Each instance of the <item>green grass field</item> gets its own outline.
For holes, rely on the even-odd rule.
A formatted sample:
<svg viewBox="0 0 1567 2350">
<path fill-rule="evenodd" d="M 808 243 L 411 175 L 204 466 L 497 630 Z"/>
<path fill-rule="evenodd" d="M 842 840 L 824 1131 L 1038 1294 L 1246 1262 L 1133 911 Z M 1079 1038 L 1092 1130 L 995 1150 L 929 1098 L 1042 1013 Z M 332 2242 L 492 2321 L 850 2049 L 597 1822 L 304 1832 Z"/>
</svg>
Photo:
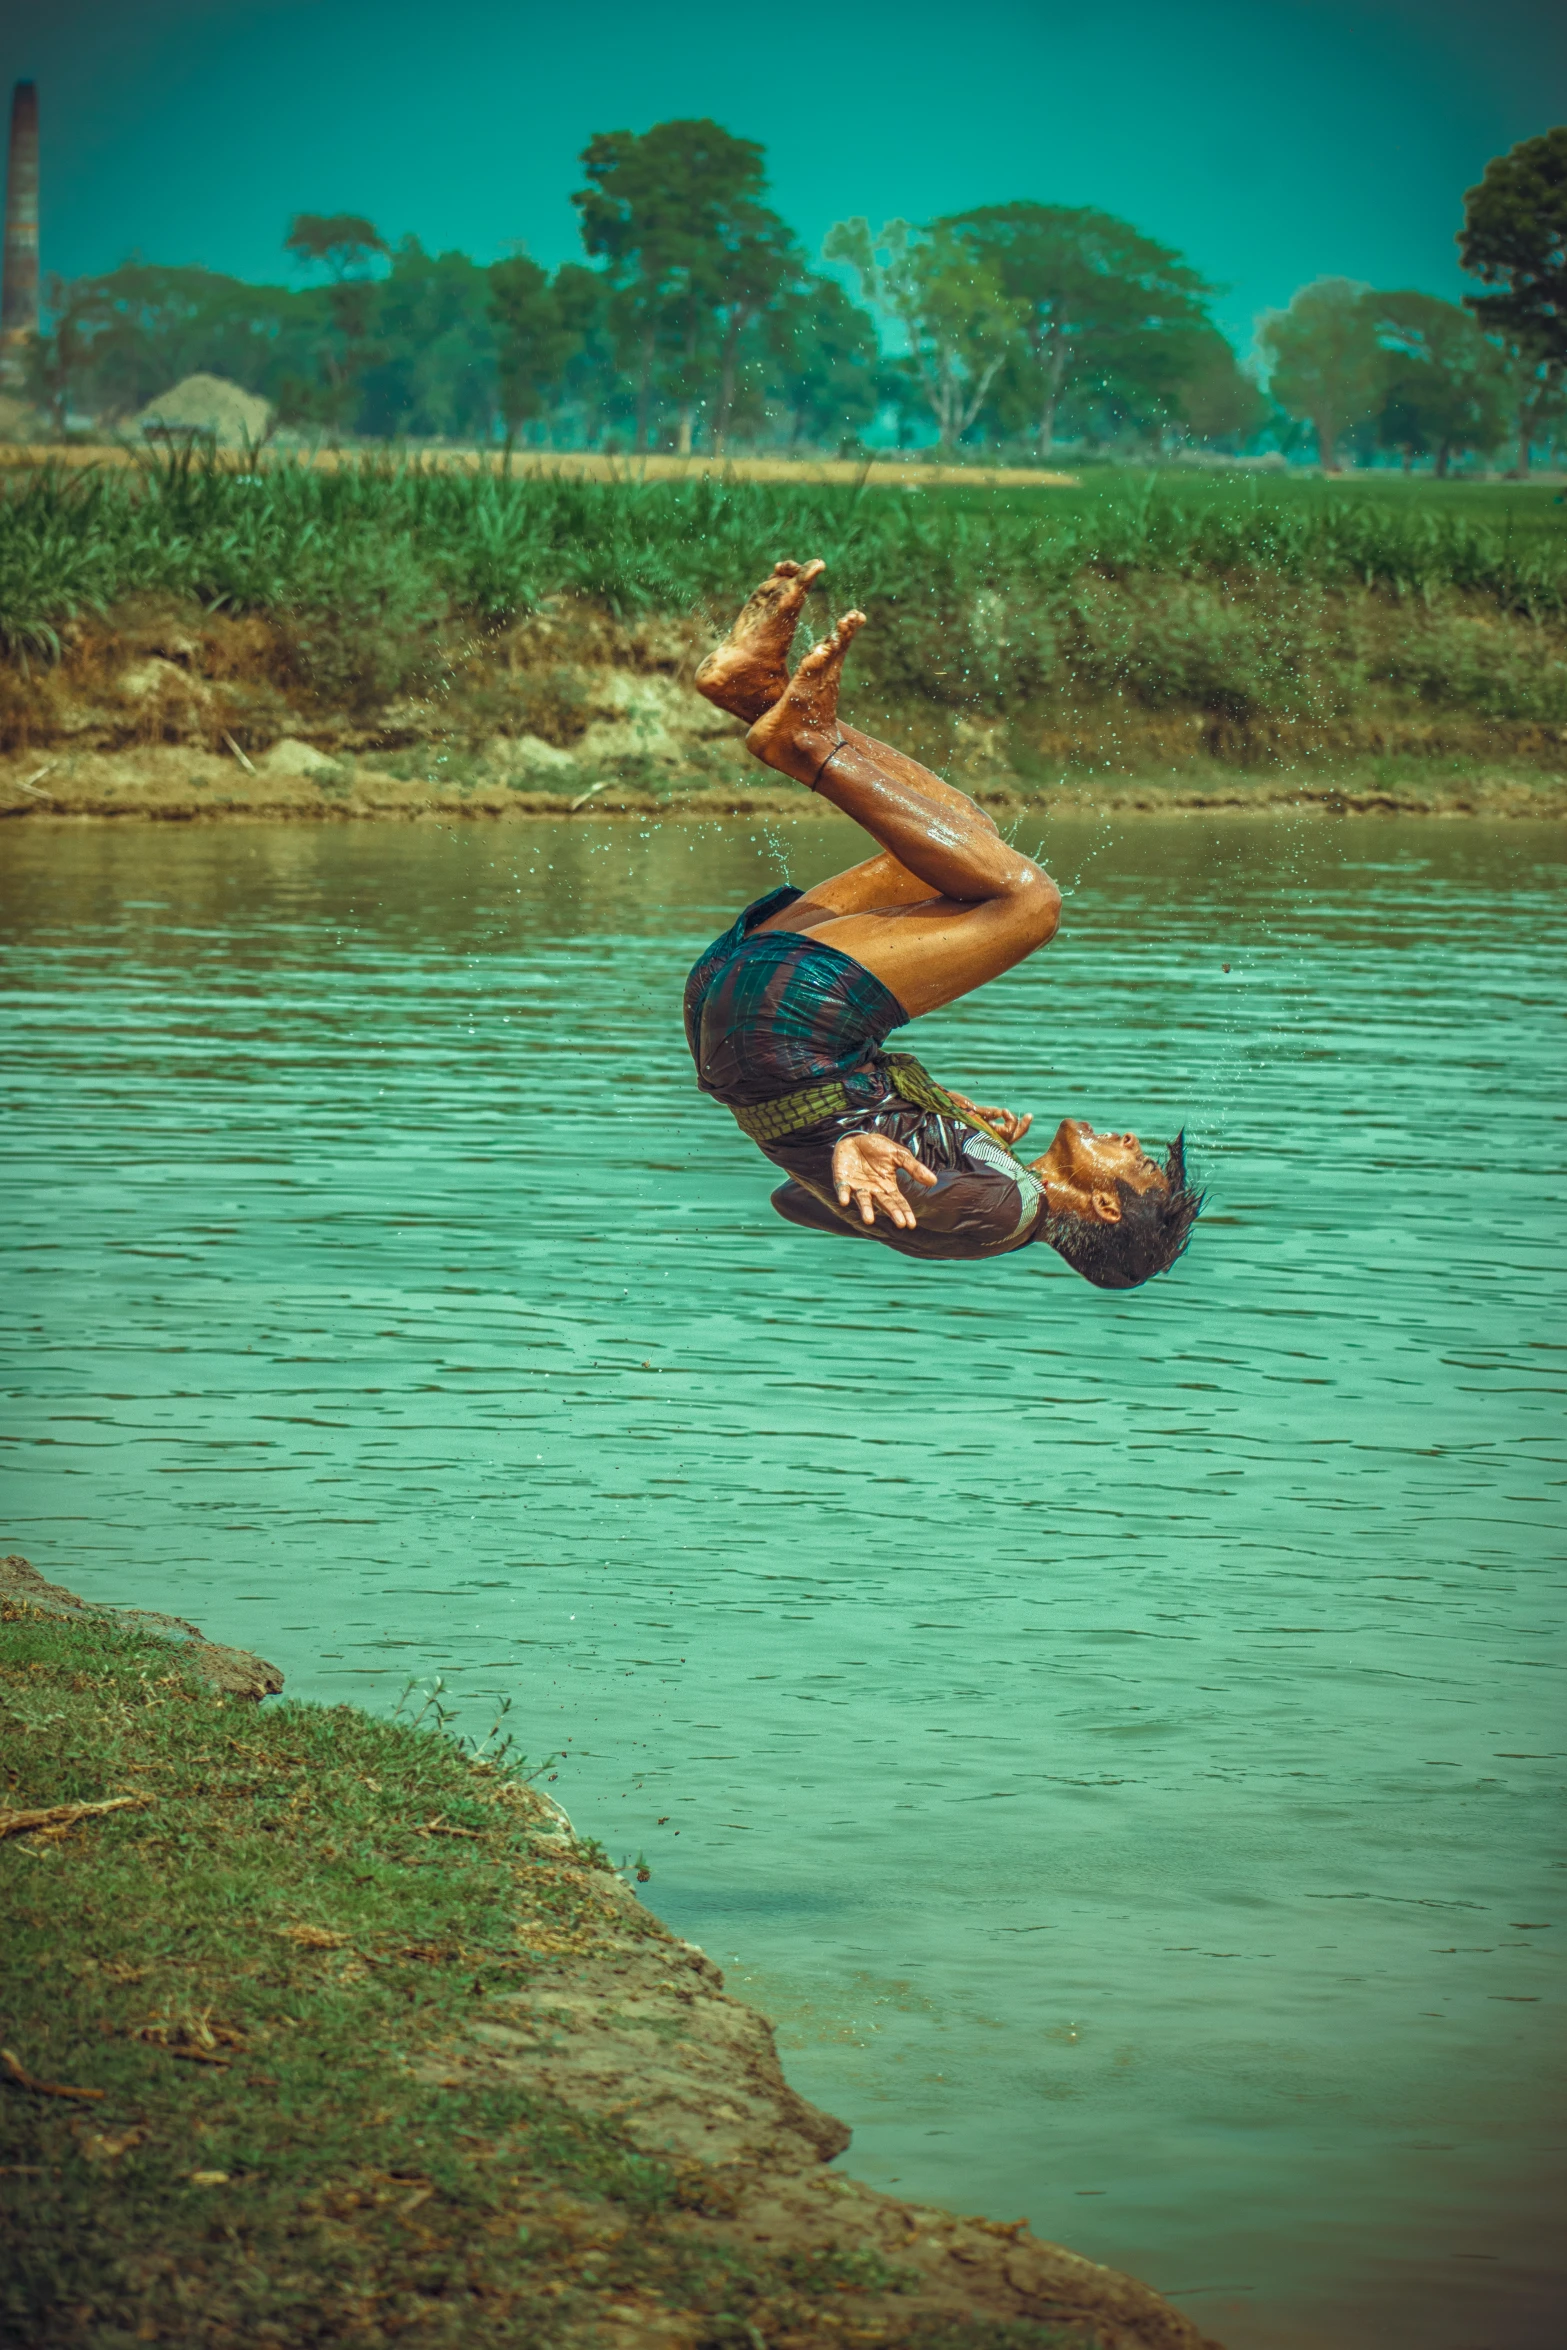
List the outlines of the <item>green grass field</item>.
<svg viewBox="0 0 1567 2350">
<path fill-rule="evenodd" d="M 1256 500 L 1286 512 L 1337 504 L 1384 507 L 1397 516 L 1417 509 L 1445 521 L 1463 521 L 1488 530 L 1550 534 L 1567 532 L 1567 492 L 1558 484 L 1513 481 L 1435 480 L 1428 472 L 1406 475 L 1394 470 L 1344 474 L 1331 482 L 1314 475 L 1278 472 L 1244 473 L 1177 467 L 1159 469 L 1105 465 L 1080 468 L 1078 486 L 1050 493 L 1051 508 L 1086 517 L 1114 500 L 1148 494 L 1148 484 L 1189 511 L 1215 507 L 1236 511 Z M 983 504 L 985 491 L 954 488 L 945 495 Z"/>
<path fill-rule="evenodd" d="M 822 553 L 832 566 L 835 592 L 909 606 L 988 591 L 1034 598 L 1083 574 L 1282 579 L 1381 588 L 1396 596 L 1464 589 L 1537 617 L 1561 612 L 1567 585 L 1567 514 L 1554 491 L 1515 486 L 1318 482 L 1098 469 L 1073 491 L 903 491 L 715 482 L 616 484 L 405 472 L 388 465 L 331 473 L 280 464 L 252 477 L 176 460 L 139 471 L 19 476 L 0 489 L 0 630 L 9 648 L 48 652 L 61 625 L 134 592 L 161 588 L 225 610 L 266 611 L 337 603 L 433 618 L 439 609 L 499 623 L 564 589 L 621 614 L 729 604 L 779 552 Z"/>
</svg>

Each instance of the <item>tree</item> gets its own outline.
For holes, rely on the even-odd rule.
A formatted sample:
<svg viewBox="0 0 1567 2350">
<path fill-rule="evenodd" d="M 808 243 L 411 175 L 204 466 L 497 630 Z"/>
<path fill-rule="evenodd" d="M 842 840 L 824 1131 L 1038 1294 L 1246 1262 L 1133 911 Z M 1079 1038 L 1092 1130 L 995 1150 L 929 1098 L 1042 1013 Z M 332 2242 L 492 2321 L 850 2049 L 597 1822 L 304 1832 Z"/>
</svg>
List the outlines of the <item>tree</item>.
<svg viewBox="0 0 1567 2350">
<path fill-rule="evenodd" d="M 907 335 L 912 359 L 944 447 L 954 446 L 974 423 L 1023 326 L 1021 305 L 1005 296 L 995 264 L 945 228 L 918 230 L 901 220 L 891 221 L 873 238 L 864 217 L 836 224 L 823 244 L 824 259 L 843 262 L 855 270 L 865 299 L 897 321 Z"/>
<path fill-rule="evenodd" d="M 619 365 L 614 291 L 604 271 L 568 262 L 557 270 L 553 288 L 562 323 L 575 339 L 575 350 L 565 363 L 558 391 L 558 404 L 575 416 L 577 437 L 589 447 L 603 440 L 607 432 L 634 429 L 635 391 Z"/>
<path fill-rule="evenodd" d="M 1437 476 L 1446 476 L 1452 456 L 1466 450 L 1492 448 L 1504 436 L 1508 382 L 1502 353 L 1466 310 L 1416 290 L 1368 294 L 1365 301 L 1385 357 L 1385 389 L 1376 425 L 1380 442 L 1403 453 L 1406 468 L 1415 455 L 1432 455 Z"/>
<path fill-rule="evenodd" d="M 54 275 L 44 285 L 45 330 L 29 338 L 26 353 L 26 394 L 54 416 L 55 428 L 63 433 L 89 377 L 96 341 L 102 326 L 102 313 L 93 281 L 69 283 Z"/>
<path fill-rule="evenodd" d="M 1374 412 L 1384 383 L 1384 367 L 1365 286 L 1340 278 L 1321 278 L 1297 292 L 1286 311 L 1265 313 L 1258 326 L 1258 341 L 1269 367 L 1271 392 L 1288 414 L 1311 422 L 1317 437 L 1319 461 L 1327 474 L 1340 471 L 1336 445 L 1342 431 Z"/>
<path fill-rule="evenodd" d="M 803 438 L 828 446 L 873 420 L 879 404 L 880 352 L 874 328 L 866 313 L 852 303 L 837 280 L 814 277 L 789 290 L 768 310 L 765 328 L 774 384 L 789 420 L 788 447 L 795 448 Z"/>
<path fill-rule="evenodd" d="M 1168 434 L 1179 440 L 1234 440 L 1257 431 L 1267 416 L 1267 404 L 1254 382 L 1243 373 L 1231 344 L 1216 326 L 1203 319 L 1151 335 L 1132 328 L 1121 335 L 1098 338 L 1096 369 L 1074 376 L 1064 397 L 1063 415 L 1092 436 L 1133 433 L 1146 437 L 1161 452 Z M 1034 371 L 1030 363 L 1027 385 L 1007 384 L 1005 398 L 1011 415 L 1018 416 L 1019 391 L 1034 389 Z"/>
<path fill-rule="evenodd" d="M 1537 340 L 1509 334 L 1504 328 L 1496 337 L 1502 372 L 1508 388 L 1508 404 L 1515 435 L 1516 457 L 1514 471 L 1518 479 L 1528 475 L 1533 447 L 1542 430 L 1550 430 L 1552 419 L 1559 414 L 1564 372 L 1542 355 Z"/>
<path fill-rule="evenodd" d="M 589 185 L 573 194 L 588 255 L 606 262 L 617 296 L 617 326 L 632 357 L 637 385 L 635 448 L 647 448 L 653 398 L 661 383 L 678 404 L 680 448 L 689 451 L 702 385 L 722 363 L 720 322 L 748 300 L 744 279 L 751 262 L 740 260 L 755 238 L 765 179 L 763 149 L 704 119 L 657 124 L 644 134 L 621 131 L 594 136 L 580 158 Z"/>
<path fill-rule="evenodd" d="M 775 211 L 750 199 L 737 201 L 720 225 L 719 242 L 708 273 L 720 323 L 720 355 L 718 385 L 711 430 L 714 452 L 722 455 L 735 398 L 736 372 L 743 337 L 756 319 L 778 300 L 787 285 L 800 279 L 804 263 L 791 232 Z"/>
<path fill-rule="evenodd" d="M 1488 164 L 1479 185 L 1465 193 L 1465 224 L 1457 239 L 1464 268 L 1498 291 L 1464 298 L 1484 327 L 1500 337 L 1508 351 L 1515 383 L 1519 474 L 1527 473 L 1533 428 L 1538 412 L 1549 405 L 1567 367 L 1567 126 L 1518 144 Z"/>
<path fill-rule="evenodd" d="M 364 279 L 376 256 L 386 256 L 390 250 L 374 226 L 365 217 L 347 214 L 328 216 L 302 214 L 295 216 L 283 246 L 303 263 L 326 266 L 334 282 L 342 283 Z"/>
<path fill-rule="evenodd" d="M 1464 268 L 1500 291 L 1465 298 L 1481 321 L 1538 345 L 1541 355 L 1559 368 L 1567 365 L 1567 129 L 1565 125 L 1521 143 L 1487 165 L 1481 183 L 1465 195 L 1465 224 L 1457 239 Z"/>
<path fill-rule="evenodd" d="M 369 325 L 377 354 L 360 377 L 358 402 L 351 419 L 357 431 L 374 435 L 413 434 L 489 438 L 496 409 L 496 341 L 486 305 L 489 273 L 459 251 L 430 255 L 411 234 L 398 242 L 389 275 L 373 287 L 373 313 Z"/>
<path fill-rule="evenodd" d="M 1124 365 L 1131 338 L 1151 346 L 1207 322 L 1207 301 L 1213 289 L 1172 249 L 1159 245 L 1116 216 L 1095 210 L 1020 202 L 953 215 L 938 224 L 991 263 L 1005 297 L 1020 305 L 1031 359 L 1038 447 L 1050 451 L 1060 402 L 1069 389 L 1102 381 Z M 1160 363 L 1150 347 L 1144 370 L 1158 372 Z"/>
<path fill-rule="evenodd" d="M 543 412 L 559 385 L 565 366 L 580 347 L 581 336 L 563 316 L 561 304 L 545 270 L 520 251 L 488 270 L 488 312 L 496 335 L 498 398 L 506 428 L 508 456 L 519 425 Z"/>
<path fill-rule="evenodd" d="M 326 216 L 299 214 L 293 221 L 283 246 L 304 266 L 325 268 L 331 280 L 326 290 L 327 308 L 338 339 L 323 344 L 322 357 L 326 378 L 325 413 L 335 422 L 345 421 L 355 402 L 360 380 L 379 356 L 369 342 L 376 301 L 371 273 L 375 260 L 390 253 L 385 241 L 367 218 L 349 214 Z"/>
<path fill-rule="evenodd" d="M 1255 381 L 1241 368 L 1232 344 L 1217 328 L 1193 328 L 1180 349 L 1173 406 L 1176 419 L 1193 439 L 1206 442 L 1245 441 L 1257 433 L 1267 419 L 1269 405 Z"/>
</svg>

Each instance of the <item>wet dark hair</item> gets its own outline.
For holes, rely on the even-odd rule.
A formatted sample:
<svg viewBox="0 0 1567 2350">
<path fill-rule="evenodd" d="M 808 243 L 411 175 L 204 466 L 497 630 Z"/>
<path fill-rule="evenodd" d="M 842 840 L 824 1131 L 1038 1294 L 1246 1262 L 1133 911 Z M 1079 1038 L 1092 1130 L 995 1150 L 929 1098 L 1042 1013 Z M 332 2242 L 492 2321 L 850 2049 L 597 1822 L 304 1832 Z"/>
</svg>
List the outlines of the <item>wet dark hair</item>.
<svg viewBox="0 0 1567 2350">
<path fill-rule="evenodd" d="M 1052 1216 L 1041 1235 L 1073 1269 L 1096 1286 L 1107 1289 L 1132 1289 L 1170 1268 L 1184 1252 L 1207 1195 L 1188 1184 L 1184 1165 L 1184 1129 L 1170 1145 L 1164 1170 L 1166 1183 L 1140 1192 L 1123 1179 L 1115 1182 L 1122 1213 L 1117 1223 L 1072 1213 Z"/>
</svg>

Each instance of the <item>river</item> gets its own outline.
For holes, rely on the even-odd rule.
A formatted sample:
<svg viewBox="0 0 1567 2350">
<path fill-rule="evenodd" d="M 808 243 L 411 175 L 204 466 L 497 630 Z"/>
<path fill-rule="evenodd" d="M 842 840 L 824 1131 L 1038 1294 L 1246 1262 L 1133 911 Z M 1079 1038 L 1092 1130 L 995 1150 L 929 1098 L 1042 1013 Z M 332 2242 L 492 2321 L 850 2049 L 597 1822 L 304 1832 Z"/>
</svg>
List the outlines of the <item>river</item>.
<svg viewBox="0 0 1567 2350">
<path fill-rule="evenodd" d="M 770 1213 L 768 1167 L 691 1082 L 677 1015 L 685 966 L 746 898 L 856 854 L 847 825 L 592 821 L 485 827 L 17 827 L 6 833 L 7 1545 L 88 1596 L 170 1609 L 283 1665 L 293 1694 L 391 1708 L 412 1678 L 483 1736 L 500 1707 L 585 1832 L 652 1869 L 646 1897 L 776 2020 L 790 2078 L 854 2126 L 845 2168 L 899 2193 L 1012 2220 L 1149 2279 L 1234 2350 L 1544 2350 L 1560 2338 L 1562 1864 L 1551 1855 L 1567 1740 L 1562 1701 L 1562 1026 L 1567 840 L 1544 826 L 1302 819 L 1043 824 L 1067 906 L 1058 943 L 988 991 L 905 1034 L 933 1068 L 978 1097 L 1167 1137 L 1183 1119 L 1213 1206 L 1174 1276 L 1125 1298 L 1093 1292 L 1041 1249 L 968 1272 L 800 1234 Z"/>
</svg>

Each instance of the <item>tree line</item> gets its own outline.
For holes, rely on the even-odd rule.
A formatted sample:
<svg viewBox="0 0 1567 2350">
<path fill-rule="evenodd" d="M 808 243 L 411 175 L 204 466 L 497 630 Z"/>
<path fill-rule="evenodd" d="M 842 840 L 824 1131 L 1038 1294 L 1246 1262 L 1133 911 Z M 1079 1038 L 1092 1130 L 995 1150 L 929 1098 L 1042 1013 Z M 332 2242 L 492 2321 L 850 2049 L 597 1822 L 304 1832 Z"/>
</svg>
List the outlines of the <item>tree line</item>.
<svg viewBox="0 0 1567 2350">
<path fill-rule="evenodd" d="M 1553 445 L 1567 422 L 1562 394 L 1567 367 L 1567 128 L 1556 128 L 1493 160 L 1465 198 L 1464 224 L 1458 236 L 1461 263 L 1486 289 L 1456 306 L 1412 289 L 1386 293 L 1339 278 L 1325 278 L 1299 291 L 1287 310 L 1266 315 L 1257 337 L 1275 399 L 1295 418 L 1311 423 L 1323 469 L 1337 471 L 1345 438 L 1399 453 L 1406 466 L 1424 456 L 1444 475 L 1455 457 L 1513 442 L 1519 472 L 1526 472 L 1534 445 Z"/>
<path fill-rule="evenodd" d="M 1466 198 L 1460 257 L 1487 290 L 1456 305 L 1414 290 L 1381 292 L 1340 279 L 1319 280 L 1258 326 L 1267 391 L 1244 369 L 1211 315 L 1217 291 L 1178 253 L 1107 211 L 1019 200 L 925 222 L 846 220 L 830 231 L 821 257 L 853 278 L 861 301 L 815 265 L 767 198 L 764 149 L 705 119 L 595 135 L 581 156 L 584 184 L 573 194 L 586 258 L 548 273 L 519 248 L 486 268 L 458 251 L 432 255 L 411 235 L 394 247 L 361 215 L 299 215 L 284 244 L 307 284 L 262 287 L 203 269 L 130 262 L 104 275 L 50 284 L 48 326 L 32 350 L 33 390 L 63 428 L 74 415 L 120 423 L 192 371 L 216 373 L 270 400 L 282 425 L 338 435 L 520 441 L 617 451 L 858 448 L 868 431 L 901 444 L 1030 448 L 1045 456 L 1059 442 L 1303 446 L 1308 429 L 1325 469 L 1378 449 L 1446 471 L 1455 458 L 1515 440 L 1521 460 L 1560 429 L 1567 354 L 1567 129 L 1553 130 L 1494 161 Z"/>
</svg>

